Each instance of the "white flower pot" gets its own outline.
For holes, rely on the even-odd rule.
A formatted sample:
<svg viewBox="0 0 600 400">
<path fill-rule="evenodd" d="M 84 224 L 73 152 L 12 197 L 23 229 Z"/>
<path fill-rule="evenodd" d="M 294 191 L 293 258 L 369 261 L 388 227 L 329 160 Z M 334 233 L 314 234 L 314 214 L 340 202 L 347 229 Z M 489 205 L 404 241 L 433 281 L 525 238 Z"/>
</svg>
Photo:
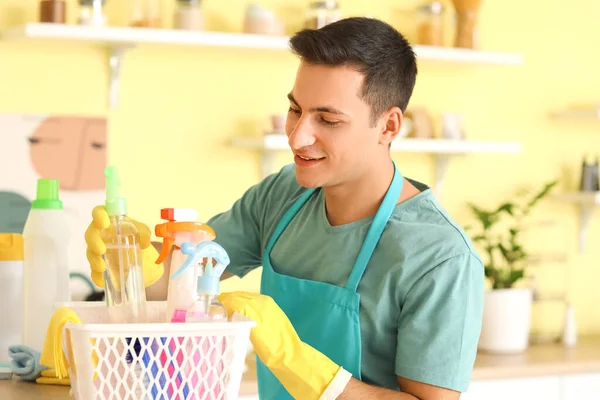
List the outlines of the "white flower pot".
<svg viewBox="0 0 600 400">
<path fill-rule="evenodd" d="M 498 353 L 520 353 L 527 349 L 529 342 L 529 338 L 531 322 L 532 294 L 532 289 L 513 288 L 509 289 L 488 290 L 485 294 L 482 329 L 478 348 L 484 351 Z"/>
</svg>

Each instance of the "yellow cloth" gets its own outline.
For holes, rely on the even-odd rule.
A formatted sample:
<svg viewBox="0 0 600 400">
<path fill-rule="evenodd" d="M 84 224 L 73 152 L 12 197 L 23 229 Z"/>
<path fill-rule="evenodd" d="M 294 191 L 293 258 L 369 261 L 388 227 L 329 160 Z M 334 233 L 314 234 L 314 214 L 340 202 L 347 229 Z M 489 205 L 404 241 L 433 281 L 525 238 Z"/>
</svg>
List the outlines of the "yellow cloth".
<svg viewBox="0 0 600 400">
<path fill-rule="evenodd" d="M 49 369 L 42 371 L 41 376 L 36 379 L 36 383 L 43 384 L 66 385 L 70 385 L 70 381 L 68 375 L 68 362 L 62 348 L 64 326 L 67 322 L 71 322 L 79 324 L 82 322 L 73 309 L 66 307 L 61 307 L 55 311 L 49 323 L 42 353 L 41 352 L 40 364 Z"/>
<path fill-rule="evenodd" d="M 110 220 L 107 212 L 105 206 L 96 206 L 92 212 L 92 221 L 88 227 L 85 234 L 85 238 L 87 246 L 87 257 L 90 264 L 92 281 L 99 287 L 104 287 L 104 272 L 106 269 L 106 264 L 102 257 L 106 251 L 106 247 L 100 236 L 101 231 L 110 227 Z M 140 247 L 142 250 L 142 262 L 145 287 L 148 287 L 160 279 L 164 272 L 163 264 L 155 264 L 159 254 L 151 244 L 151 232 L 148 226 L 130 218 L 126 218 L 137 227 L 140 237 Z"/>
<path fill-rule="evenodd" d="M 240 292 L 222 293 L 218 298 L 225 307 L 229 315 L 235 312 L 254 320 L 258 325 L 251 330 L 250 339 L 257 354 L 260 359 L 278 379 L 285 388 L 294 398 L 310 400 L 320 398 L 341 368 L 326 356 L 301 340 L 286 315 L 271 297 L 256 293 Z"/>
</svg>

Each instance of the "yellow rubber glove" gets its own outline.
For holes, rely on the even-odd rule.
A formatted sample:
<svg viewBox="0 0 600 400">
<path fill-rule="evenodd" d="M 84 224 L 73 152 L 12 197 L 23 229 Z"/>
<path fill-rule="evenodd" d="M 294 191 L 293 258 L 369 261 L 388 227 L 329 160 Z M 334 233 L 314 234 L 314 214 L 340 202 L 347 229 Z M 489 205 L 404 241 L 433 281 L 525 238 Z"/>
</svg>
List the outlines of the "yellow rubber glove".
<svg viewBox="0 0 600 400">
<path fill-rule="evenodd" d="M 106 247 L 101 238 L 101 232 L 110 226 L 110 220 L 107 212 L 104 206 L 96 206 L 91 213 L 93 219 L 85 233 L 85 238 L 87 246 L 86 256 L 90 264 L 92 281 L 99 287 L 104 287 L 104 273 L 106 269 L 106 263 L 102 257 L 106 251 Z M 145 288 L 158 281 L 164 272 L 164 268 L 162 264 L 156 264 L 155 262 L 158 258 L 158 253 L 155 248 L 151 244 L 151 232 L 148 226 L 130 218 L 126 218 L 137 227 L 140 237 L 140 247 L 142 251 L 142 262 Z"/>
<path fill-rule="evenodd" d="M 286 315 L 271 297 L 256 293 L 240 292 L 222 293 L 218 297 L 219 301 L 224 305 L 229 315 L 235 312 L 254 320 L 258 325 L 251 330 L 250 339 L 259 358 L 270 370 L 293 397 L 297 399 L 315 400 L 320 398 L 341 368 L 326 356 L 301 340 Z"/>
</svg>

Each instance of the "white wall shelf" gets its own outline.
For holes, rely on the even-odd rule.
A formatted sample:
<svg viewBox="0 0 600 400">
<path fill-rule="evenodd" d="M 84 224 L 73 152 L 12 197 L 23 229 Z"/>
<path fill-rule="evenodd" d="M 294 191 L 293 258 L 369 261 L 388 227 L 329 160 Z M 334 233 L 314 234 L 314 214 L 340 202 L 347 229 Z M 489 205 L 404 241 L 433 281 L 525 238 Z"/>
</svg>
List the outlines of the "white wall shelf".
<svg viewBox="0 0 600 400">
<path fill-rule="evenodd" d="M 557 200 L 572 203 L 578 206 L 580 215 L 579 234 L 579 252 L 583 253 L 585 250 L 587 242 L 587 234 L 594 210 L 600 203 L 600 192 L 574 192 L 570 193 L 565 193 L 554 196 Z"/>
<path fill-rule="evenodd" d="M 53 40 L 90 43 L 107 47 L 110 51 L 109 64 L 111 73 L 110 88 L 110 108 L 116 107 L 118 98 L 119 74 L 125 51 L 140 45 L 148 44 L 157 45 L 208 46 L 213 47 L 258 49 L 288 51 L 288 37 L 283 36 L 279 37 L 238 33 L 212 32 L 197 32 L 177 30 L 119 27 L 91 27 L 75 25 L 46 23 L 30 23 L 4 31 L 2 35 L 3 40 L 21 40 L 25 39 L 48 40 Z M 424 46 L 414 46 L 418 59 L 449 62 L 509 65 L 522 65 L 523 57 L 518 54 L 480 51 L 464 49 Z"/>
<path fill-rule="evenodd" d="M 486 153 L 512 154 L 521 153 L 521 144 L 516 142 L 496 142 L 438 139 L 398 139 L 392 143 L 391 152 L 432 154 L 435 158 L 435 185 L 434 189 L 437 195 L 441 196 L 444 179 L 452 156 Z M 234 137 L 230 144 L 235 147 L 262 151 L 262 161 L 261 165 L 263 177 L 273 172 L 276 155 L 281 152 L 290 151 L 287 138 L 284 134 L 267 134 L 262 137 Z"/>
</svg>

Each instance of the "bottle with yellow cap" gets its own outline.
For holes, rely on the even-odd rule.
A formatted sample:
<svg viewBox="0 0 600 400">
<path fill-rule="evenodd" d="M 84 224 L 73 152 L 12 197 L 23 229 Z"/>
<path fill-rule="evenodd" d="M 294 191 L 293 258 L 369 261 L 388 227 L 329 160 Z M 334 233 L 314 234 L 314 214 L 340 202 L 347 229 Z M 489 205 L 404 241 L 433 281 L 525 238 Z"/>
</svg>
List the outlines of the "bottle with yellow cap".
<svg viewBox="0 0 600 400">
<path fill-rule="evenodd" d="M 10 358 L 8 355 L 8 347 L 22 343 L 22 324 L 23 304 L 22 293 L 23 271 L 23 239 L 20 234 L 10 233 L 0 233 L 0 315 L 2 315 L 2 321 L 0 324 L 0 379 L 6 374 L 11 375 L 11 369 L 9 364 Z"/>
<path fill-rule="evenodd" d="M 68 254 L 69 228 L 62 202 L 59 197 L 59 181 L 50 179 L 38 179 L 37 184 L 37 192 L 23 230 L 24 252 L 24 266 L 23 289 L 24 308 L 23 317 L 23 344 L 28 346 L 38 351 L 42 350 L 49 322 L 54 312 L 54 305 L 58 302 L 70 302 Z"/>
</svg>

